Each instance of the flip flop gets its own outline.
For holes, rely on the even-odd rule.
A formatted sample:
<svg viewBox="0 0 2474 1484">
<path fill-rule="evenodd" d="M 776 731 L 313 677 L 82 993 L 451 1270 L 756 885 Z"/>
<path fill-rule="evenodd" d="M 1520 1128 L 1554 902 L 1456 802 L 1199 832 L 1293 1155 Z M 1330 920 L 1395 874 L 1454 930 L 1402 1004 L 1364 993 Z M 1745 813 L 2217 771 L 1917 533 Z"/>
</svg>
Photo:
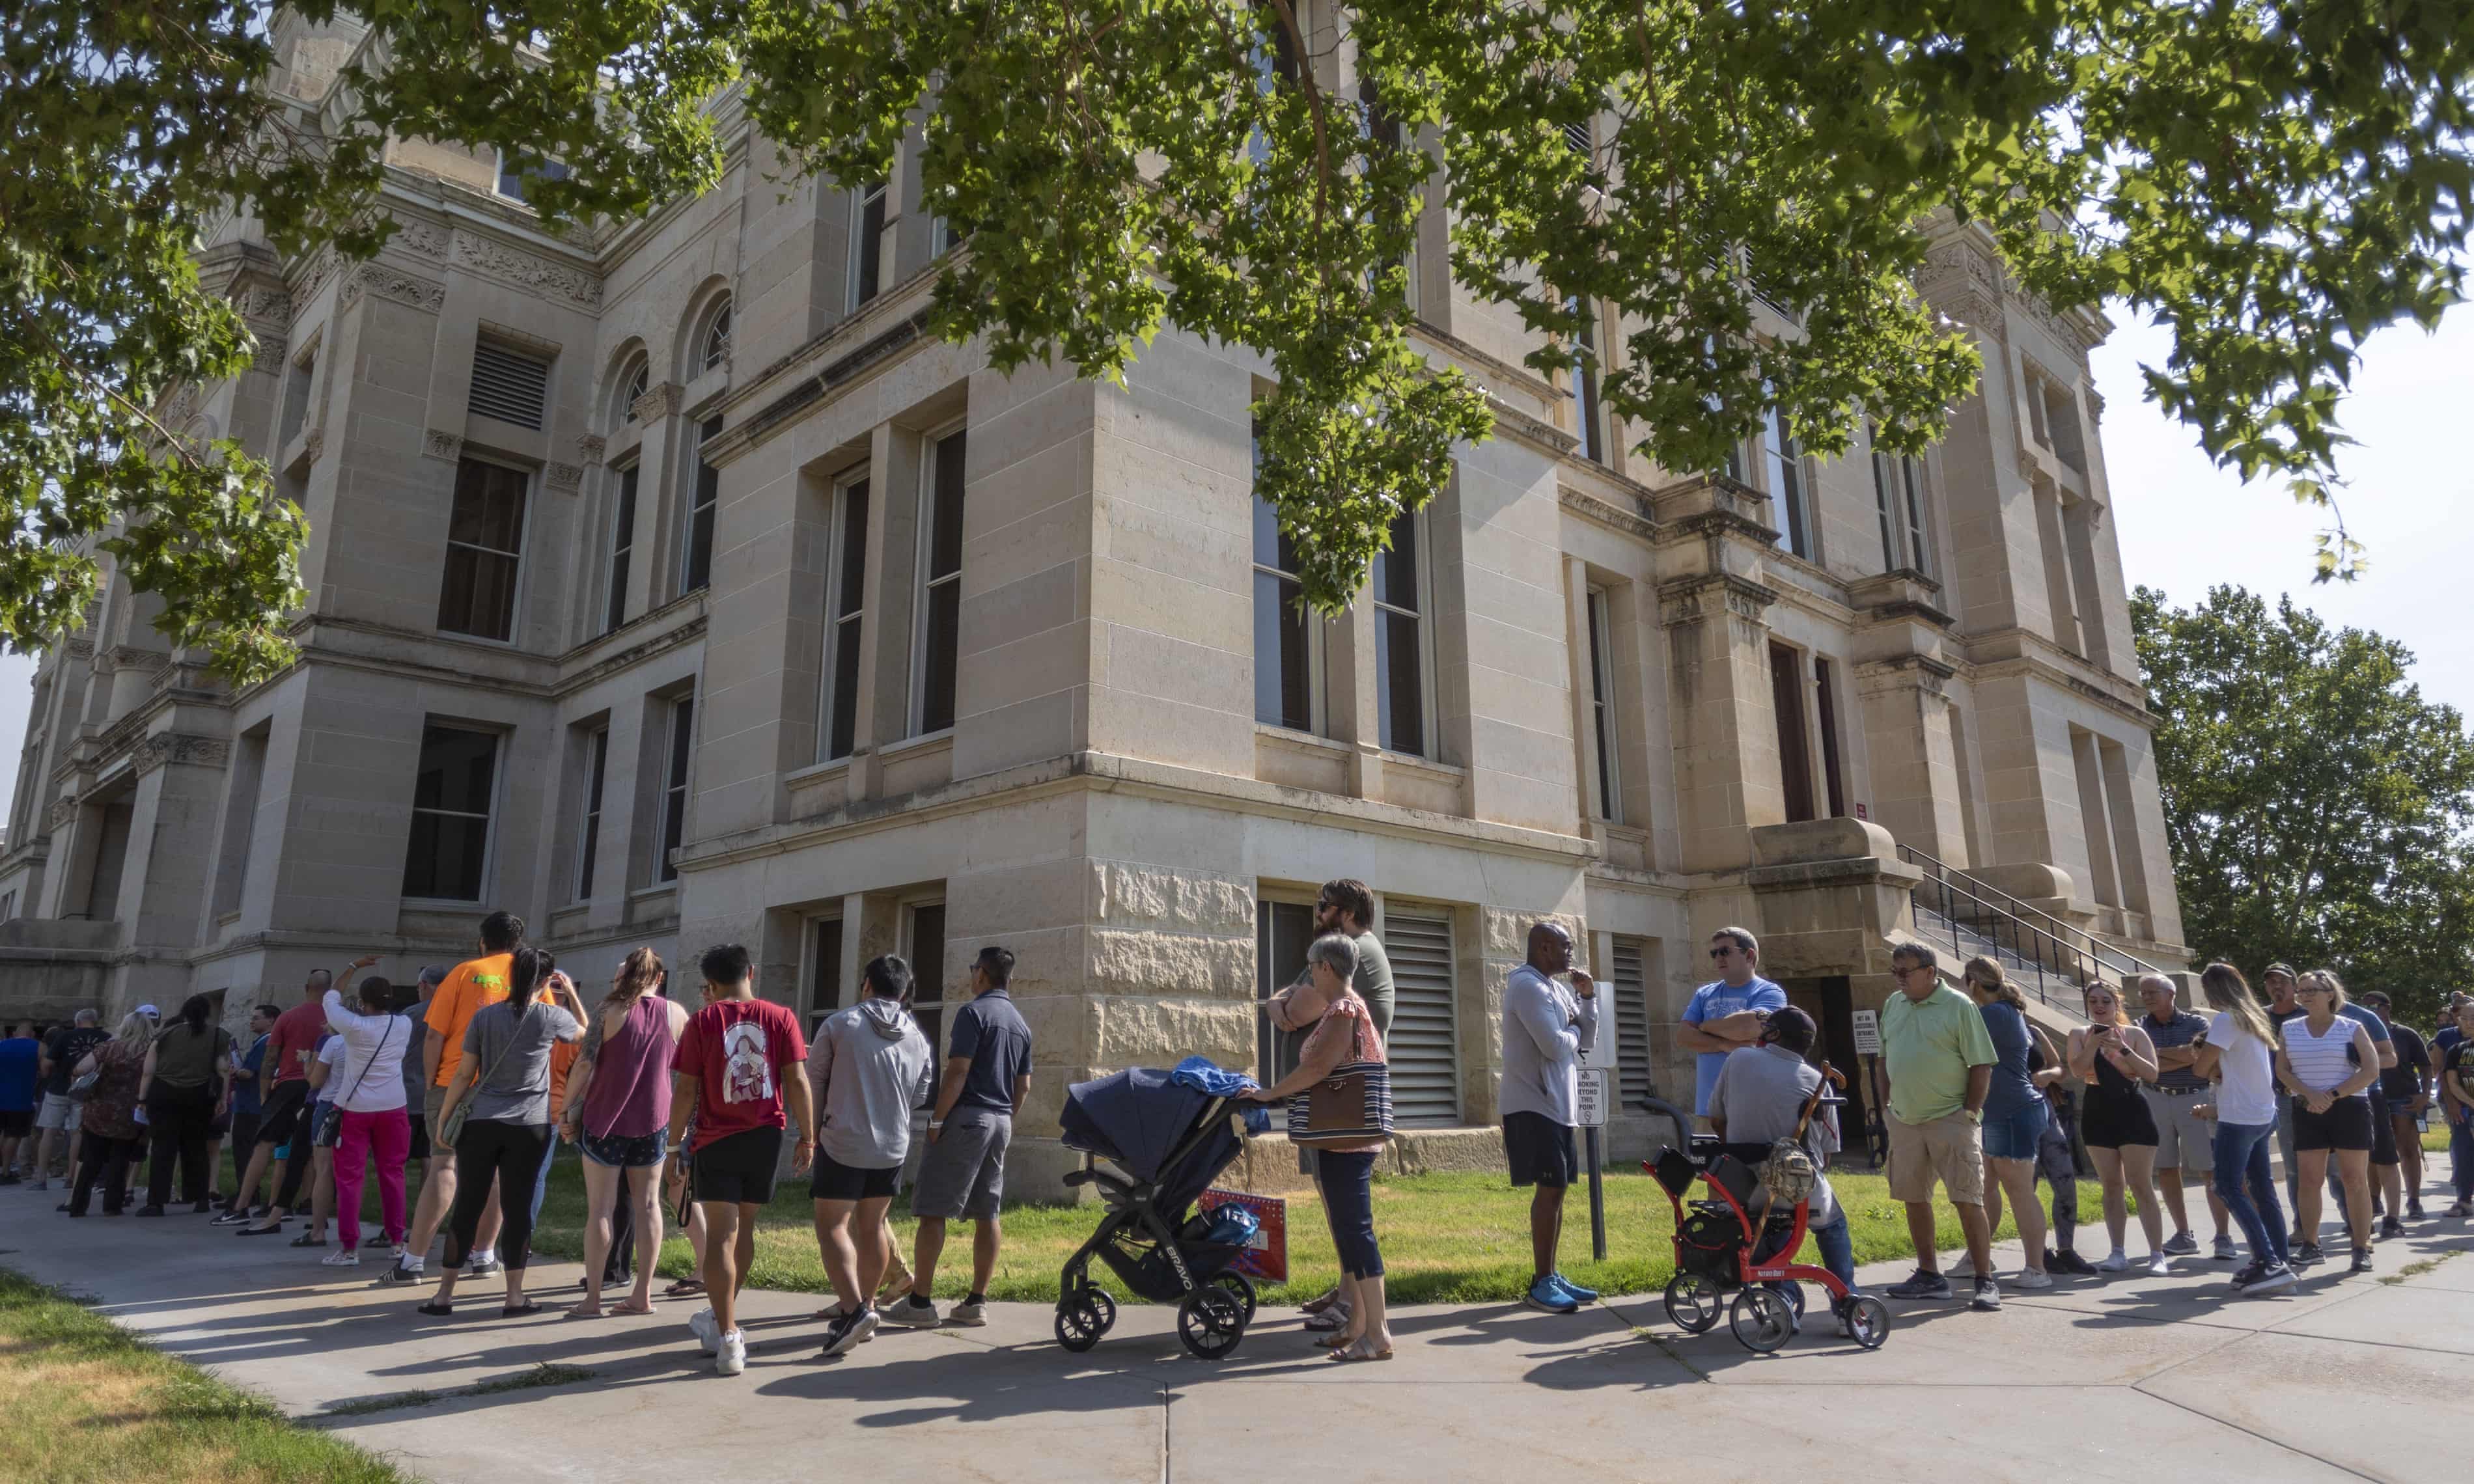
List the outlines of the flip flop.
<svg viewBox="0 0 2474 1484">
<path fill-rule="evenodd" d="M 1344 1305 L 1335 1304 L 1329 1308 L 1308 1317 L 1303 1323 L 1303 1328 L 1310 1331 L 1322 1332 L 1336 1331 L 1346 1328 L 1349 1318 L 1349 1310 Z"/>
<path fill-rule="evenodd" d="M 609 1308 L 597 1305 L 588 1309 L 582 1303 L 569 1307 L 565 1311 L 566 1317 L 586 1319 L 605 1317 L 614 1311 Z"/>
<path fill-rule="evenodd" d="M 1357 1345 L 1332 1351 L 1326 1357 L 1334 1362 L 1350 1363 L 1372 1361 L 1390 1361 L 1394 1355 L 1394 1352 L 1390 1347 L 1375 1351 L 1362 1351 L 1357 1347 L 1365 1343 L 1362 1339 Z"/>
<path fill-rule="evenodd" d="M 416 1313 L 436 1317 L 447 1317 L 452 1314 L 451 1305 L 430 1302 L 417 1306 Z"/>
<path fill-rule="evenodd" d="M 511 1318 L 522 1317 L 543 1312 L 543 1305 L 529 1301 L 520 1306 L 502 1307 L 502 1318 Z"/>
<path fill-rule="evenodd" d="M 637 1307 L 628 1303 L 622 1302 L 609 1307 L 606 1312 L 614 1316 L 648 1316 L 656 1311 L 654 1306 L 648 1303 L 645 1306 Z"/>
<path fill-rule="evenodd" d="M 328 1244 L 324 1237 L 315 1237 L 305 1233 L 291 1241 L 288 1245 L 297 1248 L 324 1248 Z"/>
</svg>

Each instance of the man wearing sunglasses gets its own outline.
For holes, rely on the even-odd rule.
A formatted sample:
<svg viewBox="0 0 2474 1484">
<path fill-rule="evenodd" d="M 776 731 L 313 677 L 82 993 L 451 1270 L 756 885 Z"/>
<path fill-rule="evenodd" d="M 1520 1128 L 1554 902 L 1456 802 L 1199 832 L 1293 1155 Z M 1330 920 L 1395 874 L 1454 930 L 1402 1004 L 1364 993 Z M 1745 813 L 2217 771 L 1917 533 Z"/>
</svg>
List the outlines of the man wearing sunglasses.
<svg viewBox="0 0 2474 1484">
<path fill-rule="evenodd" d="M 1709 955 L 1721 979 L 1697 989 L 1682 1015 L 1676 1037 L 1679 1047 L 1696 1054 L 1694 1114 L 1702 1132 L 1709 1132 L 1710 1096 L 1730 1051 L 1757 1043 L 1769 1013 L 1787 1007 L 1786 995 L 1780 986 L 1757 974 L 1758 945 L 1752 932 L 1737 925 L 1720 928 L 1710 941 Z"/>
</svg>

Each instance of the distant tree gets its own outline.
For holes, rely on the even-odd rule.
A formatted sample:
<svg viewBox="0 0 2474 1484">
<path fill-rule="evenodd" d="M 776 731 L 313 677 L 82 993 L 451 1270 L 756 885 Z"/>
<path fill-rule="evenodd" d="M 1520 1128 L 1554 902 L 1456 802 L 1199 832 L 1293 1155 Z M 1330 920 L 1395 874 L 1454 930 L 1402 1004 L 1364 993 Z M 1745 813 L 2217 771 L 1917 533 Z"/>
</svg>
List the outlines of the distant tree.
<svg viewBox="0 0 2474 1484">
<path fill-rule="evenodd" d="M 971 241 L 939 266 L 931 326 L 949 341 L 980 338 L 998 368 L 1054 359 L 1114 379 L 1164 323 L 1262 353 L 1278 391 L 1258 402 L 1260 493 L 1276 508 L 1307 600 L 1329 611 L 1352 600 L 1394 521 L 1446 480 L 1453 449 L 1493 426 L 1487 389 L 1418 348 L 1409 272 L 1423 203 L 1448 200 L 1448 275 L 1539 332 L 1536 371 L 1589 361 L 1598 311 L 1621 312 L 1621 351 L 1599 366 L 1602 399 L 1661 467 L 1714 469 L 1776 409 L 1805 450 L 1836 456 L 1862 428 L 1903 453 L 1932 443 L 1980 370 L 1973 329 L 1937 315 L 1912 287 L 1938 231 L 1983 230 L 2019 284 L 2057 311 L 2121 300 L 2170 328 L 2174 349 L 2146 385 L 2219 463 L 2324 499 L 2341 435 L 2334 414 L 2364 337 L 2400 317 L 2434 323 L 2463 288 L 2474 36 L 2462 0 L 1976 0 L 1576 3 L 1559 0 L 297 0 L 313 21 L 351 9 L 371 30 L 327 108 L 274 88 L 267 0 L 0 0 L 0 635 L 36 645 L 75 620 L 93 587 L 98 547 L 164 604 L 158 627 L 248 679 L 286 660 L 303 521 L 244 451 L 160 422 L 167 394 L 235 373 L 254 350 L 232 308 L 202 292 L 187 253 L 235 206 L 283 251 L 326 242 L 366 256 L 392 227 L 375 207 L 390 138 L 451 140 L 564 166 L 526 192 L 546 223 L 630 218 L 720 179 L 724 117 L 752 119 L 791 177 L 883 181 L 913 127 L 925 205 Z M 1333 90 L 1322 61 L 1346 45 L 1359 86 Z M 1758 302 L 1792 317 L 1792 335 L 1755 334 Z M 2332 573 L 2348 564 L 2341 526 L 2321 558 Z"/>
<path fill-rule="evenodd" d="M 2402 1013 L 2427 1025 L 2446 990 L 2474 987 L 2474 740 L 2455 707 L 2427 702 L 2405 673 L 2413 657 L 2398 642 L 2357 629 L 2335 630 L 2285 597 L 2273 609 L 2243 587 L 2218 586 L 2194 610 L 2172 609 L 2163 593 L 2143 586 L 2132 594 L 2132 619 L 2152 713 L 2158 772 L 2187 943 L 2198 958 L 2224 958 L 2254 975 L 2268 961 L 2335 968 L 2353 989 L 2385 988 Z"/>
</svg>

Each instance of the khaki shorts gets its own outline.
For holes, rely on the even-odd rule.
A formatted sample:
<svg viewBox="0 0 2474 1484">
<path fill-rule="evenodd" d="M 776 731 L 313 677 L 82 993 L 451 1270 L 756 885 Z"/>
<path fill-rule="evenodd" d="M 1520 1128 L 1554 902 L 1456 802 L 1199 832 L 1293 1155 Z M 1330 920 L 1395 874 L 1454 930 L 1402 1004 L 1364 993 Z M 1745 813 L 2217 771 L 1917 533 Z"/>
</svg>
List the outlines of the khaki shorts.
<svg viewBox="0 0 2474 1484">
<path fill-rule="evenodd" d="M 1909 1124 L 1891 1114 L 1887 1119 L 1889 1134 L 1889 1184 L 1891 1198 L 1904 1203 L 1929 1202 L 1937 1180 L 1953 1205 L 1983 1205 L 1983 1161 L 1980 1126 L 1977 1120 L 1963 1111 L 1922 1124 Z"/>
<path fill-rule="evenodd" d="M 444 1105 L 447 1092 L 447 1088 L 432 1085 L 424 1090 L 424 1127 L 434 1135 Z M 443 1151 L 451 1156 L 451 1150 Z"/>
<path fill-rule="evenodd" d="M 2159 1173 L 2177 1169 L 2187 1176 L 2207 1177 L 2213 1173 L 2214 1120 L 2200 1116 L 2195 1110 L 2212 1099 L 2204 1089 L 2171 1096 L 2154 1088 L 2142 1088 L 2141 1094 L 2149 1109 L 2159 1136 L 2154 1166 Z"/>
</svg>

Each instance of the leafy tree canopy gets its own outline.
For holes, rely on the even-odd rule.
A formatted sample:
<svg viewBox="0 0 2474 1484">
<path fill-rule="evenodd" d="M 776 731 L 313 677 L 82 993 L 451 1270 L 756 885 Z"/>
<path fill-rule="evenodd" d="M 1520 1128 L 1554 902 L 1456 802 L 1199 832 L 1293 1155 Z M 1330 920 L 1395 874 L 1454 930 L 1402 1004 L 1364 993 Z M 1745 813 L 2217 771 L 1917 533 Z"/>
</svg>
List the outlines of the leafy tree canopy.
<svg viewBox="0 0 2474 1484">
<path fill-rule="evenodd" d="M 2413 657 L 2399 643 L 2357 629 L 2332 630 L 2311 611 L 2281 598 L 2274 608 L 2241 587 L 2216 586 L 2195 609 L 2174 609 L 2164 594 L 2143 586 L 2132 594 L 2132 617 L 2155 727 L 2155 754 L 2187 941 L 2196 956 L 2229 960 L 2254 975 L 2268 961 L 2336 969 L 2353 990 L 2385 989 L 2416 1024 L 2429 1025 L 2446 990 L 2474 987 L 2474 738 L 2454 707 L 2426 702 L 2404 673 Z"/>
<path fill-rule="evenodd" d="M 1404 260 L 1420 200 L 1448 197 L 1453 276 L 1558 337 L 1532 363 L 1568 365 L 1585 301 L 1619 307 L 1627 344 L 1600 381 L 1608 403 L 1667 469 L 1713 468 L 1775 404 L 1807 448 L 1835 455 L 1868 420 L 1890 448 L 1920 450 L 1979 371 L 1967 328 L 1935 317 L 1909 289 L 1937 221 L 1988 228 L 2021 284 L 2058 308 L 2120 299 L 2171 326 L 2175 347 L 2147 388 L 2223 464 L 2325 499 L 2341 436 L 2334 414 L 2363 337 L 2406 315 L 2430 325 L 2458 296 L 2469 200 L 2474 15 L 2460 0 L 1364 0 L 1301 26 L 1298 0 L 362 0 L 375 38 L 341 82 L 356 123 L 333 129 L 266 87 L 268 8 L 225 0 L 2 0 L 0 486 L 15 515 L 0 588 L 0 632 L 36 642 L 72 618 L 93 576 L 81 543 L 105 531 L 135 582 L 167 597 L 163 626 L 246 675 L 280 661 L 301 522 L 238 449 L 182 447 L 145 416 L 171 382 L 230 374 L 249 349 L 237 320 L 202 295 L 184 254 L 229 200 L 244 201 L 281 249 L 330 239 L 367 252 L 386 228 L 372 211 L 387 135 L 453 139 L 560 158 L 570 174 L 530 193 L 546 217 L 627 216 L 718 178 L 716 97 L 730 84 L 797 170 L 881 180 L 904 129 L 924 122 L 923 180 L 932 207 L 975 235 L 935 285 L 934 328 L 984 340 L 999 365 L 1063 356 L 1086 375 L 1114 377 L 1165 319 L 1268 354 L 1281 391 L 1263 407 L 1263 488 L 1295 539 L 1309 598 L 1346 603 L 1393 518 L 1443 482 L 1451 446 L 1491 427 L 1482 392 L 1412 349 Z M 1776 342 L 1753 334 L 1756 297 L 1793 308 L 1801 332 Z M 1335 88 L 1342 50 L 1361 85 Z"/>
</svg>

